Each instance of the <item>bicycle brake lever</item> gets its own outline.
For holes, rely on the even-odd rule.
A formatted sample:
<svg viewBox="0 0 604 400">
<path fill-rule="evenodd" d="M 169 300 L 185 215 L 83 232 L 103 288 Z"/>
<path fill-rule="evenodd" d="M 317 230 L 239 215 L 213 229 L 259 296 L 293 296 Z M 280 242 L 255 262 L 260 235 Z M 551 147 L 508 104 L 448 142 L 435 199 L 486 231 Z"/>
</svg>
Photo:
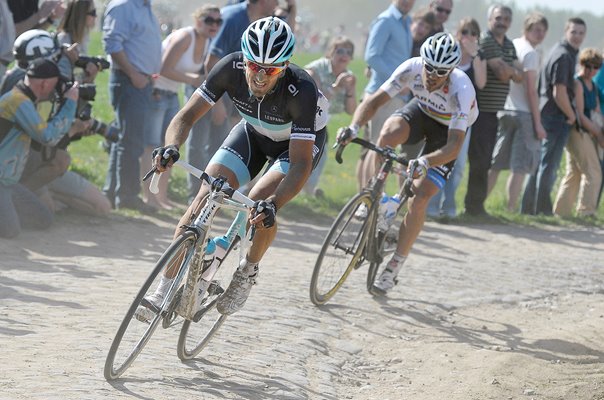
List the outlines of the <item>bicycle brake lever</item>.
<svg viewBox="0 0 604 400">
<path fill-rule="evenodd" d="M 143 178 L 142 181 L 144 182 L 150 178 L 157 170 L 157 168 L 153 167 L 150 171 L 149 170 Z"/>
</svg>

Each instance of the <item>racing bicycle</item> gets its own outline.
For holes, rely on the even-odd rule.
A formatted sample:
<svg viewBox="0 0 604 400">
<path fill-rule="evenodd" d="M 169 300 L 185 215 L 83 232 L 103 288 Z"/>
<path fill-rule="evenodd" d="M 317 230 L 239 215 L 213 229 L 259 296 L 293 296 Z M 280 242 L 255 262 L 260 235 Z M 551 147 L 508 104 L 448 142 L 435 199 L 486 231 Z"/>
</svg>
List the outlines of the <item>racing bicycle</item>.
<svg viewBox="0 0 604 400">
<path fill-rule="evenodd" d="M 182 318 L 182 324 L 177 345 L 177 355 L 183 361 L 192 359 L 199 354 L 225 321 L 226 315 L 219 314 L 215 306 L 218 300 L 228 285 L 254 234 L 254 228 L 246 229 L 247 219 L 254 201 L 229 186 L 225 178 L 211 176 L 181 160 L 174 164 L 184 168 L 190 173 L 210 185 L 210 191 L 205 200 L 205 205 L 193 219 L 192 224 L 184 227 L 183 231 L 170 245 L 157 262 L 127 311 L 112 342 L 104 367 L 104 376 L 108 381 L 120 377 L 137 357 L 158 327 L 169 328 Z M 163 274 L 174 280 L 160 305 L 156 305 L 146 299 L 155 290 Z M 153 174 L 150 190 L 156 193 L 159 174 Z"/>
<path fill-rule="evenodd" d="M 406 178 L 397 195 L 400 201 L 395 214 L 400 215 L 408 199 L 413 196 L 412 187 L 413 179 L 408 176 L 406 170 L 409 161 L 390 147 L 380 147 L 360 138 L 356 138 L 351 141 L 381 155 L 384 160 L 375 176 L 368 185 L 347 202 L 337 216 L 324 240 L 313 270 L 310 286 L 310 300 L 317 306 L 325 304 L 339 289 L 346 280 L 352 270 L 360 268 L 365 262 L 369 263 L 366 285 L 368 291 L 372 294 L 372 287 L 380 265 L 386 256 L 395 252 L 398 236 L 398 230 L 392 226 L 385 230 L 379 229 L 380 205 L 387 179 L 390 173 L 396 173 Z M 344 145 L 337 143 L 336 161 L 341 164 Z"/>
</svg>

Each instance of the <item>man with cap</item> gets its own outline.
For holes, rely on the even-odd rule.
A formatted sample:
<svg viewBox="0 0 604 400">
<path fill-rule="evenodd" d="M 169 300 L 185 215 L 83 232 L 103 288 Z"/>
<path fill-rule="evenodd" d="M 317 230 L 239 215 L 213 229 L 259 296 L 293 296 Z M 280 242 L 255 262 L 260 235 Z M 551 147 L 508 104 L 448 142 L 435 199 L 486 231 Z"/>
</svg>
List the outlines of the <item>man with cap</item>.
<svg viewBox="0 0 604 400">
<path fill-rule="evenodd" d="M 26 76 L 10 91 L 0 97 L 0 237 L 10 238 L 19 235 L 22 226 L 41 229 L 47 228 L 52 223 L 52 213 L 33 193 L 18 183 L 27 159 L 32 140 L 44 145 L 55 145 L 63 136 L 69 132 L 75 116 L 78 93 L 77 84 L 67 90 L 64 95 L 65 100 L 59 111 L 47 121 L 40 115 L 36 107 L 39 102 L 50 99 L 53 95 L 59 79 L 60 73 L 58 66 L 51 60 L 41 58 L 31 62 L 27 69 Z"/>
</svg>

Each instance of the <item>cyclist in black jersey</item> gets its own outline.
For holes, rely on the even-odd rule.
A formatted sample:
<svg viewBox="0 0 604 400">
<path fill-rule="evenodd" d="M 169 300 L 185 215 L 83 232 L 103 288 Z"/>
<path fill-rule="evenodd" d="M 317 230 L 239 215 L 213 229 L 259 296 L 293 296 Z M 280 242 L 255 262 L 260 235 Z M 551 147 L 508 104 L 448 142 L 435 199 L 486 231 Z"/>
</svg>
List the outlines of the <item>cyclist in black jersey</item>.
<svg viewBox="0 0 604 400">
<path fill-rule="evenodd" d="M 302 189 L 312 170 L 316 166 L 324 147 L 328 102 L 317 89 L 312 78 L 301 68 L 288 62 L 293 52 L 295 38 L 289 26 L 279 19 L 268 17 L 253 22 L 242 35 L 242 51 L 228 55 L 216 64 L 205 81 L 171 122 L 167 130 L 165 145 L 154 151 L 154 167 L 161 173 L 179 158 L 178 150 L 185 141 L 194 122 L 206 113 L 223 94 L 227 93 L 243 118 L 232 130 L 206 168 L 206 172 L 213 176 L 223 175 L 232 187 L 238 188 L 257 175 L 269 159 L 269 167 L 251 190 L 249 197 L 257 201 L 250 220 L 258 229 L 247 255 L 238 268 L 229 287 L 217 302 L 217 310 L 224 314 L 231 314 L 243 307 L 258 273 L 258 263 L 276 235 L 276 212 Z M 179 222 L 176 235 L 180 234 L 181 226 L 190 222 L 202 207 L 202 199 L 208 191 L 207 185 L 202 185 L 199 193 Z M 154 303 L 163 301 L 163 292 L 170 287 L 171 280 L 164 275 L 156 293 L 148 299 Z"/>
</svg>

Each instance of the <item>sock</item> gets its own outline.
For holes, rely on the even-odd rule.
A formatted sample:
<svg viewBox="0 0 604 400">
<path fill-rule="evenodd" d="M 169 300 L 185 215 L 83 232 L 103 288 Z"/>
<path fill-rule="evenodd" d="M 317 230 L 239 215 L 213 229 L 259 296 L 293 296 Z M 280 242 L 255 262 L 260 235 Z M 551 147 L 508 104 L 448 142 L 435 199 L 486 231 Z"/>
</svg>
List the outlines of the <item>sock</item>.
<svg viewBox="0 0 604 400">
<path fill-rule="evenodd" d="M 386 266 L 386 269 L 388 269 L 392 271 L 395 276 L 399 274 L 398 273 L 402 267 L 407 257 L 406 255 L 399 255 L 396 251 L 393 255 L 393 256 Z"/>
<path fill-rule="evenodd" d="M 246 257 L 245 259 L 241 261 L 239 268 L 239 269 L 248 274 L 249 277 L 255 277 L 258 273 L 259 268 L 258 267 L 258 262 L 253 263 L 253 262 L 248 261 Z"/>
<path fill-rule="evenodd" d="M 173 278 L 167 278 L 166 276 L 162 275 L 159 283 L 157 288 L 156 289 L 155 293 L 160 293 L 163 295 L 167 292 L 171 285 L 173 281 Z"/>
</svg>

